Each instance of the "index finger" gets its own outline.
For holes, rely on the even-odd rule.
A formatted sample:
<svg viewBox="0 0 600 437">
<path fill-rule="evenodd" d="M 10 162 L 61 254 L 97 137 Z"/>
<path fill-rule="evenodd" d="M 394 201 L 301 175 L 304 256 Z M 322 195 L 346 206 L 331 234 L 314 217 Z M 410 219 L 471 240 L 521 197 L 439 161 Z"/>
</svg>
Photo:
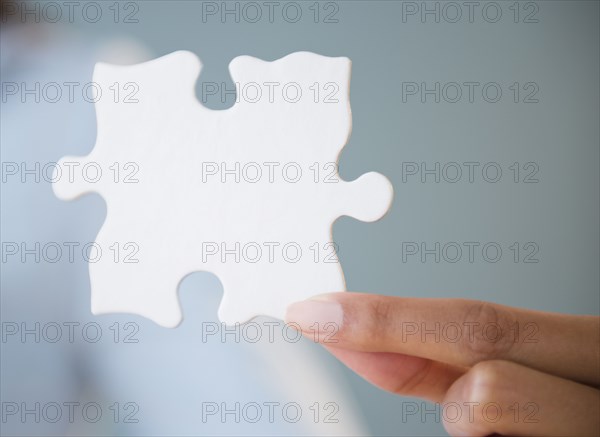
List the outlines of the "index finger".
<svg viewBox="0 0 600 437">
<path fill-rule="evenodd" d="M 457 299 L 402 298 L 358 293 L 329 293 L 290 305 L 286 318 L 287 323 L 297 323 L 301 330 L 323 343 L 330 343 L 336 347 L 373 352 L 393 352 L 416 356 L 460 366 L 471 366 L 481 361 L 499 359 L 511 361 L 555 375 L 594 385 L 600 384 L 600 318 L 593 316 L 577 316 L 520 309 L 486 302 Z M 319 330 L 324 335 L 315 335 Z"/>
</svg>

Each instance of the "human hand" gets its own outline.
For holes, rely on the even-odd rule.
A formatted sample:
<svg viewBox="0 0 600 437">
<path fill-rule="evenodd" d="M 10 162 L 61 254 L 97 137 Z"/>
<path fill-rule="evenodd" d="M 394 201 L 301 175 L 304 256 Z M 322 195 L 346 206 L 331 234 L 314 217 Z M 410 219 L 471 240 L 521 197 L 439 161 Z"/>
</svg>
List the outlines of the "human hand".
<svg viewBox="0 0 600 437">
<path fill-rule="evenodd" d="M 302 329 L 303 334 L 321 343 L 335 356 L 362 377 L 381 388 L 402 395 L 418 397 L 441 404 L 443 424 L 450 435 L 484 436 L 496 433 L 501 435 L 600 436 L 600 318 L 595 316 L 580 316 L 534 311 L 470 300 L 402 298 L 358 293 L 330 293 L 289 305 L 285 322 Z"/>
</svg>

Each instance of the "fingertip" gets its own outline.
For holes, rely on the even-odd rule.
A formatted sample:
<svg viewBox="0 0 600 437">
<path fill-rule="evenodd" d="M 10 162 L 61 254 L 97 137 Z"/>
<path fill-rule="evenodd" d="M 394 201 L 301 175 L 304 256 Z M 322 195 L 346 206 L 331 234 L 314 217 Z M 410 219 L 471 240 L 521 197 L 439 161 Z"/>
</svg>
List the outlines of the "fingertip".
<svg viewBox="0 0 600 437">
<path fill-rule="evenodd" d="M 306 300 L 295 302 L 289 305 L 286 310 L 285 319 L 284 319 L 287 324 L 299 326 L 303 332 L 325 332 L 332 324 L 338 331 L 343 322 L 343 310 L 342 306 L 337 300 L 335 295 L 340 293 L 329 293 L 314 296 Z"/>
</svg>

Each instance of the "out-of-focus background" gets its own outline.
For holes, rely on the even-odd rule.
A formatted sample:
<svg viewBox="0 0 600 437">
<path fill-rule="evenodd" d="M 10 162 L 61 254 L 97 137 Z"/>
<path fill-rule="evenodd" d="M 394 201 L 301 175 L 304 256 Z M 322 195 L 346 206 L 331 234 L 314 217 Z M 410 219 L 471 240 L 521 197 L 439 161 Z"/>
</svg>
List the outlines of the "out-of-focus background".
<svg viewBox="0 0 600 437">
<path fill-rule="evenodd" d="M 1 431 L 3 435 L 427 435 L 444 435 L 439 409 L 430 404 L 386 393 L 357 377 L 310 340 L 299 339 L 278 320 L 257 319 L 260 335 L 243 329 L 226 331 L 215 316 L 223 292 L 218 278 L 207 273 L 195 273 L 182 280 L 179 293 L 185 319 L 177 329 L 166 329 L 135 315 L 91 316 L 85 244 L 94 241 L 107 209 L 99 195 L 63 203 L 52 194 L 49 165 L 65 155 L 86 155 L 92 148 L 97 134 L 90 85 L 95 62 L 136 63 L 183 49 L 197 53 L 204 65 L 196 90 L 198 100 L 211 109 L 226 109 L 234 104 L 233 85 L 226 66 L 237 55 L 252 55 L 269 61 L 303 49 L 329 56 L 348 56 L 352 61 L 351 101 L 353 120 L 352 135 L 340 158 L 340 174 L 348 181 L 371 169 L 385 174 L 394 184 L 395 196 L 391 212 L 378 223 L 367 224 L 341 217 L 332 229 L 349 290 L 400 296 L 462 297 L 542 310 L 581 314 L 599 314 L 599 118 L 599 3 L 595 1 L 530 1 L 426 2 L 390 1 L 223 2 L 159 1 L 2 1 L 1 42 L 1 241 Z M 129 92 L 118 87 L 105 93 Z"/>
</svg>

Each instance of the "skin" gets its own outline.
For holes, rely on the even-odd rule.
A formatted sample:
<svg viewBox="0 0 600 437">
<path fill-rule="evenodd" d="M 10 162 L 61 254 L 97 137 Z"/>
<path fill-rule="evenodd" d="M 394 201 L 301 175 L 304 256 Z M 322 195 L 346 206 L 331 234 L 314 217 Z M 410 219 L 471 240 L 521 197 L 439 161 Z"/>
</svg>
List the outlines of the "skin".
<svg viewBox="0 0 600 437">
<path fill-rule="evenodd" d="M 341 361 L 372 384 L 399 395 L 423 398 L 449 408 L 441 417 L 448 433 L 453 436 L 519 435 L 526 436 L 600 436 L 600 318 L 595 316 L 579 316 L 533 311 L 471 300 L 402 298 L 358 293 L 331 293 L 290 305 L 286 321 L 299 329 L 309 338 L 320 343 Z M 450 409 L 449 405 L 460 407 L 460 412 Z"/>
</svg>

